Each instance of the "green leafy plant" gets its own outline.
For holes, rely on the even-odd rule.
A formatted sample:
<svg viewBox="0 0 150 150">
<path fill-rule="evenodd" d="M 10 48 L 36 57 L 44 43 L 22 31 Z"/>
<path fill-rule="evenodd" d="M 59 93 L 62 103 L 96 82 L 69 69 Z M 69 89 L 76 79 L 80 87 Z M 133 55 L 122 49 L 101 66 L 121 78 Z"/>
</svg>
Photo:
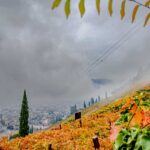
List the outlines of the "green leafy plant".
<svg viewBox="0 0 150 150">
<path fill-rule="evenodd" d="M 130 104 L 132 105 L 128 108 L 127 108 L 120 113 L 120 117 L 119 118 L 116 122 L 115 125 L 120 125 L 122 123 L 128 122 L 131 118 L 132 117 L 132 113 L 131 113 L 128 111 L 132 109 L 130 108 L 132 108 L 134 104 Z"/>
<path fill-rule="evenodd" d="M 120 131 L 114 143 L 114 150 L 150 150 L 150 129 L 148 128 L 142 129 L 137 126 L 135 127 L 123 129 Z"/>
<path fill-rule="evenodd" d="M 150 101 L 144 101 L 142 104 L 143 106 L 150 107 Z"/>
<path fill-rule="evenodd" d="M 131 119 L 132 115 L 132 113 L 124 113 L 126 114 L 121 114 L 120 118 L 116 121 L 115 125 L 120 125 L 122 123 L 127 122 Z"/>
</svg>

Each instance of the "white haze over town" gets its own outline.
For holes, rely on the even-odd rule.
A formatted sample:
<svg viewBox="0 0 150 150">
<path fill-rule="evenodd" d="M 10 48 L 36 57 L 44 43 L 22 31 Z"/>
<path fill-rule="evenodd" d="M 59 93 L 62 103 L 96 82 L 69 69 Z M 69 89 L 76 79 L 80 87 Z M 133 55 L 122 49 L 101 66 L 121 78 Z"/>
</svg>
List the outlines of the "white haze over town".
<svg viewBox="0 0 150 150">
<path fill-rule="evenodd" d="M 78 1 L 72 0 L 71 11 L 71 16 L 67 20 L 65 16 L 63 7 L 64 3 L 64 0 L 59 8 L 53 11 L 51 9 L 52 0 L 0 0 L 0 107 L 8 107 L 12 106 L 17 107 L 20 105 L 24 89 L 26 89 L 30 105 L 37 106 L 45 106 L 61 108 L 65 106 L 69 106 L 75 104 L 82 104 L 84 100 L 90 99 L 90 97 L 103 96 L 106 90 L 110 96 L 116 91 L 121 88 L 122 90 L 133 85 L 136 83 L 148 82 L 150 78 L 150 23 L 144 29 L 143 25 L 144 19 L 149 10 L 141 6 L 134 24 L 131 24 L 131 16 L 133 8 L 136 5 L 132 2 L 127 2 L 126 16 L 122 22 L 119 15 L 120 7 L 120 0 L 114 1 L 113 16 L 109 16 L 107 8 L 107 1 L 103 0 L 101 4 L 101 13 L 98 17 L 95 7 L 95 0 L 86 0 L 86 12 L 83 18 L 81 19 L 78 9 Z M 144 0 L 137 0 L 140 2 L 144 3 Z"/>
</svg>

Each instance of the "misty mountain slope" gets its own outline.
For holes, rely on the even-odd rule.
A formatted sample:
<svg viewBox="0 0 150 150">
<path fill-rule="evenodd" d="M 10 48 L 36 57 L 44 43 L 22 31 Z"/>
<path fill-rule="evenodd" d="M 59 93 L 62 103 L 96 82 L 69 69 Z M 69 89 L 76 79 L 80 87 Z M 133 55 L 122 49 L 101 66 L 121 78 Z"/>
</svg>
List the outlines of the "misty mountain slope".
<svg viewBox="0 0 150 150">
<path fill-rule="evenodd" d="M 8 141 L 7 138 L 3 138 L 0 142 L 0 149 L 5 150 L 27 150 L 25 149 L 32 150 L 48 150 L 48 147 L 51 143 L 54 150 L 94 150 L 92 138 L 97 134 L 100 145 L 100 150 L 109 150 L 113 149 L 117 150 L 121 149 L 150 150 L 149 146 L 150 144 L 150 85 L 137 91 L 132 94 L 124 96 L 120 99 L 110 103 L 110 104 L 105 106 L 101 106 L 101 104 L 97 104 L 93 106 L 82 111 L 82 123 L 79 119 L 74 121 L 74 115 L 68 118 L 59 125 L 56 125 L 51 128 L 47 130 L 28 135 L 24 138 L 18 138 Z"/>
</svg>

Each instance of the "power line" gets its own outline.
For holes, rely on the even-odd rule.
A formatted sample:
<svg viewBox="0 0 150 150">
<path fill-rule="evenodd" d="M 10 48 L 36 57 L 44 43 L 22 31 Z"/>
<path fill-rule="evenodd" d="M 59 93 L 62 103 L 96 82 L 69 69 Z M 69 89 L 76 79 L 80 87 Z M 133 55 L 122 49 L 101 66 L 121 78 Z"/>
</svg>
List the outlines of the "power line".
<svg viewBox="0 0 150 150">
<path fill-rule="evenodd" d="M 144 4 L 139 2 L 135 0 L 128 0 L 130 1 L 138 4 L 139 5 L 144 7 L 150 9 L 150 7 L 145 5 Z"/>
<path fill-rule="evenodd" d="M 104 60 L 106 56 L 107 58 L 110 54 L 111 53 L 121 46 L 125 41 L 127 39 L 130 37 L 132 32 L 134 33 L 134 31 L 136 31 L 138 28 L 135 30 L 132 30 L 135 28 L 133 27 L 131 28 L 118 40 L 110 47 L 104 51 L 106 52 L 102 53 L 104 54 L 102 55 L 96 59 L 96 60 L 92 62 L 91 66 L 87 68 L 86 72 L 88 72 L 92 70 L 96 65 L 100 60 L 100 62 L 101 64 Z"/>
<path fill-rule="evenodd" d="M 128 34 L 129 34 L 133 32 L 134 28 L 135 28 L 139 25 L 138 24 L 134 26 L 133 26 L 126 32 L 124 32 L 126 33 L 122 35 L 120 39 L 119 37 L 119 40 L 115 40 L 117 41 L 112 44 L 114 45 L 112 45 L 108 47 L 108 46 L 103 49 L 105 49 L 103 54 L 97 57 L 95 61 L 95 58 L 92 62 L 91 64 L 90 62 L 90 67 L 85 67 L 87 68 L 83 69 L 83 72 L 88 72 L 88 70 L 93 70 L 89 68 L 91 68 L 91 66 L 95 66 L 93 65 L 100 61 L 103 61 L 103 58 L 111 52 L 109 51 L 112 51 L 117 45 L 122 44 L 123 44 L 124 40 L 124 38 L 125 40 L 127 36 L 129 39 Z"/>
<path fill-rule="evenodd" d="M 105 58 L 106 58 L 112 53 L 113 47 L 114 49 L 117 44 L 119 45 L 120 43 L 120 46 L 116 48 L 118 49 L 121 45 L 122 44 L 124 44 L 122 42 L 124 38 L 125 39 L 127 40 L 125 41 L 129 40 L 125 38 L 124 37 L 128 36 L 128 34 L 130 31 L 130 29 L 127 33 L 126 32 L 124 36 L 123 34 L 123 39 L 122 38 L 122 37 L 119 39 L 120 40 L 115 43 L 113 44 L 115 45 L 113 45 L 107 49 L 106 50 L 103 55 L 99 57 L 93 62 L 92 62 L 91 66 L 95 66 L 93 65 L 100 61 L 103 62 Z M 145 5 L 144 4 L 139 2 L 135 0 L 128 0 L 136 3 L 139 5 L 147 8 L 150 9 L 150 7 Z M 136 32 L 138 28 L 134 31 Z M 91 68 L 90 70 L 92 70 Z M 88 68 L 87 69 L 88 71 Z"/>
<path fill-rule="evenodd" d="M 106 50 L 100 57 L 96 58 L 97 59 L 90 64 L 92 66 L 97 62 L 100 60 L 102 61 L 103 60 L 103 56 L 104 58 L 106 54 L 107 56 L 109 52 L 110 54 L 110 50 L 114 47 L 116 46 L 114 45 L 116 45 L 121 42 L 122 42 L 122 38 L 124 38 L 127 34 L 128 36 L 128 32 L 130 32 L 129 30 L 126 34 L 125 32 L 125 36 L 124 34 L 123 37 L 120 38 L 119 41 L 118 41 L 115 43 L 113 43 L 115 44 L 110 47 L 106 48 Z M 149 9 L 150 9 L 150 7 L 143 4 L 135 0 L 128 0 L 134 2 Z M 89 68 L 88 66 L 84 71 L 88 70 Z M 104 49 L 105 49 L 105 48 L 104 47 Z"/>
<path fill-rule="evenodd" d="M 104 62 L 105 59 L 111 55 L 109 54 L 111 54 L 119 48 L 120 48 L 122 44 L 128 40 L 128 38 L 130 38 L 131 33 L 134 34 L 138 29 L 139 28 L 137 24 L 136 26 L 129 29 L 124 35 L 111 46 L 106 48 L 103 54 L 91 63 L 89 64 L 91 65 L 84 70 L 82 71 L 87 72 L 91 72 L 89 71 L 94 70 L 92 69 L 97 66 L 96 65 L 100 60 L 100 63 Z M 140 5 L 141 6 L 145 7 L 149 9 L 150 9 L 149 5 L 148 7 L 141 3 L 135 0 L 128 0 L 134 2 Z M 135 30 L 133 29 L 136 27 L 137 27 Z"/>
<path fill-rule="evenodd" d="M 122 45 L 123 44 L 128 41 L 131 36 L 135 34 L 134 33 L 139 29 L 137 27 L 136 29 L 132 31 L 132 33 L 124 38 L 124 40 L 117 45 L 114 45 L 116 46 L 105 55 L 101 58 L 100 63 L 104 62 L 104 59 L 105 61 L 107 57 L 108 57 L 114 52 L 119 49 Z M 96 67 L 96 65 L 92 66 L 95 67 Z M 97 61 L 97 63 L 98 63 L 98 62 Z"/>
<path fill-rule="evenodd" d="M 123 41 L 126 36 L 130 33 L 130 30 L 127 32 L 118 40 L 111 46 L 107 48 L 103 54 L 94 61 L 91 65 L 92 66 L 99 61 L 106 55 L 107 55 L 107 52 L 108 54 L 110 50 L 114 48 L 115 48 L 116 45 Z"/>
<path fill-rule="evenodd" d="M 115 48 L 113 51 L 111 51 L 102 58 L 102 61 L 107 60 L 105 59 L 111 55 L 109 54 L 111 54 L 115 51 L 123 45 L 121 44 L 123 44 L 129 40 L 129 37 L 133 35 L 138 29 L 138 26 L 134 31 L 133 29 L 133 33 L 132 33 L 125 38 L 123 39 L 125 40 L 116 47 Z"/>
<path fill-rule="evenodd" d="M 108 53 L 111 48 L 112 47 L 119 42 L 121 42 L 119 41 L 123 39 L 121 38 L 125 38 L 123 37 L 127 34 L 130 33 L 130 29 L 129 31 L 125 32 L 126 33 L 122 35 L 123 34 L 121 33 L 122 36 L 121 37 L 120 39 L 119 37 L 119 40 L 114 40 L 116 41 L 111 44 L 114 44 L 103 48 L 104 49 L 104 53 L 99 57 L 97 58 L 95 58 L 97 59 L 93 61 L 90 65 L 96 64 L 94 63 L 98 61 L 102 58 L 101 57 L 102 57 L 106 54 Z M 88 70 L 88 67 L 87 68 Z M 128 32 L 128 33 L 127 33 L 127 32 Z"/>
<path fill-rule="evenodd" d="M 113 40 L 115 39 L 111 40 L 111 41 L 108 45 L 103 48 L 104 51 L 103 51 L 101 56 L 100 57 L 101 57 L 107 53 L 110 48 L 111 46 L 112 48 L 112 43 L 114 45 L 116 43 L 125 36 L 125 34 L 127 34 L 126 30 L 125 32 L 121 32 L 120 36 L 121 34 L 121 38 L 119 38 L 119 40 Z M 100 58 L 99 57 L 99 55 L 97 59 L 96 57 L 94 58 L 93 59 L 90 63 L 89 65 L 92 65 L 96 62 L 94 61 L 98 61 Z M 89 67 L 84 68 L 85 70 L 84 71 L 88 70 Z M 130 34 L 130 31 L 129 32 Z"/>
</svg>

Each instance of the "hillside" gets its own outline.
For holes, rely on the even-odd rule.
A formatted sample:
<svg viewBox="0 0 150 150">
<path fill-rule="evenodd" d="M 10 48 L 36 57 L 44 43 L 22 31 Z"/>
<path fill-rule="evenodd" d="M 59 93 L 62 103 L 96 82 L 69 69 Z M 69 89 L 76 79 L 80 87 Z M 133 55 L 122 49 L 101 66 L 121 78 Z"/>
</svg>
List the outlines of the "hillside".
<svg viewBox="0 0 150 150">
<path fill-rule="evenodd" d="M 140 90 L 136 91 L 117 100 L 115 100 L 108 105 L 102 106 L 102 104 L 97 104 L 93 106 L 82 111 L 82 125 L 80 119 L 76 120 L 74 119 L 74 115 L 68 118 L 60 124 L 54 126 L 47 130 L 31 134 L 23 138 L 17 138 L 10 141 L 6 138 L 3 138 L 0 142 L 0 150 L 26 150 L 24 149 L 33 150 L 47 150 L 51 143 L 53 150 L 90 150 L 94 149 L 93 144 L 92 138 L 97 134 L 100 145 L 100 150 L 109 150 L 113 149 L 118 150 L 127 150 L 125 149 L 132 150 L 132 149 L 139 150 L 150 150 L 150 85 Z"/>
</svg>

